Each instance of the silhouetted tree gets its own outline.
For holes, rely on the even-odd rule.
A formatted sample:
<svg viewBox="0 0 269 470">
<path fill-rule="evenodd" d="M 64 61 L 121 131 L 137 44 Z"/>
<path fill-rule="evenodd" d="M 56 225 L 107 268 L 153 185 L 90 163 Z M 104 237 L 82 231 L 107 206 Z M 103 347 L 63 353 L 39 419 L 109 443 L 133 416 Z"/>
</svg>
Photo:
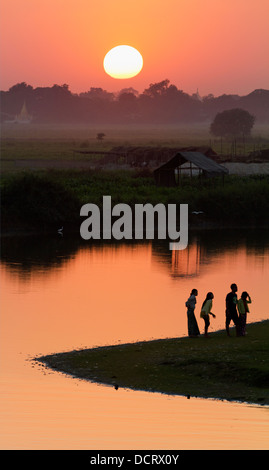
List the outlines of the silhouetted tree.
<svg viewBox="0 0 269 470">
<path fill-rule="evenodd" d="M 88 98 L 94 101 L 109 101 L 107 102 L 113 101 L 115 97 L 113 93 L 109 92 L 106 91 L 99 87 L 91 87 L 89 91 L 81 93 L 80 94 L 79 96 L 84 98 Z"/>
<path fill-rule="evenodd" d="M 11 94 L 18 93 L 24 93 L 28 92 L 28 93 L 33 91 L 33 87 L 30 85 L 26 84 L 26 82 L 22 82 L 15 85 L 8 89 Z"/>
<path fill-rule="evenodd" d="M 145 89 L 143 93 L 151 98 L 155 98 L 159 96 L 161 96 L 165 94 L 168 88 L 168 86 L 170 82 L 168 79 L 166 79 L 158 83 L 150 84 L 149 88 Z"/>
<path fill-rule="evenodd" d="M 255 116 L 251 115 L 249 112 L 242 109 L 237 108 L 235 109 L 226 110 L 216 115 L 215 118 L 210 127 L 210 131 L 213 135 L 226 137 L 231 135 L 235 136 L 242 135 L 250 135 L 253 126 L 255 121 Z"/>
<path fill-rule="evenodd" d="M 118 97 L 122 95 L 123 94 L 127 93 L 128 94 L 132 94 L 136 97 L 140 96 L 139 95 L 139 92 L 135 89 L 132 87 L 127 87 L 129 88 L 125 88 L 121 89 L 119 93 L 118 92 Z"/>
</svg>

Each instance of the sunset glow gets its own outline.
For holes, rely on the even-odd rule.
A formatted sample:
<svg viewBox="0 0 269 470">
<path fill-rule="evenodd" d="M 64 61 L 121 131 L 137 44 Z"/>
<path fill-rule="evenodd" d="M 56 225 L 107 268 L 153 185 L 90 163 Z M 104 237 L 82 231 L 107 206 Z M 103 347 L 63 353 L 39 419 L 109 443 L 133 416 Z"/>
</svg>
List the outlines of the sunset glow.
<svg viewBox="0 0 269 470">
<path fill-rule="evenodd" d="M 126 79 L 131 78 L 137 75 L 141 70 L 143 66 L 143 59 L 140 53 L 134 48 L 130 46 L 126 45 L 121 45 L 115 47 L 109 51 L 106 55 L 104 59 L 104 68 L 107 74 L 114 78 L 119 79 Z"/>
<path fill-rule="evenodd" d="M 269 0 L 53 0 L 0 0 L 0 90 L 1 160 L 0 351 L 1 362 L 0 445 L 1 450 L 61 450 L 61 461 L 72 452 L 76 464 L 81 453 L 82 464 L 121 467 L 136 465 L 183 465 L 183 450 L 268 450 L 269 310 L 266 299 L 269 271 Z"/>
<path fill-rule="evenodd" d="M 269 64 L 266 59 L 269 55 L 269 31 L 268 27 L 269 5 L 268 0 L 225 0 L 168 0 L 165 4 L 160 0 L 135 1 L 115 0 L 70 0 L 66 2 L 62 0 L 48 0 L 44 2 L 40 0 L 2 0 L 0 20 L 1 58 L 1 90 L 7 90 L 15 84 L 24 81 L 34 87 L 68 84 L 73 93 L 83 92 L 93 87 L 101 87 L 110 91 L 117 91 L 120 83 L 105 72 L 103 62 L 106 53 L 117 44 L 130 44 L 139 50 L 143 57 L 144 63 L 142 71 L 128 81 L 128 85 L 141 92 L 152 83 L 168 78 L 172 84 L 188 93 L 195 93 L 198 87 L 201 95 L 231 93 L 245 94 L 259 88 L 267 89 L 269 81 Z"/>
</svg>

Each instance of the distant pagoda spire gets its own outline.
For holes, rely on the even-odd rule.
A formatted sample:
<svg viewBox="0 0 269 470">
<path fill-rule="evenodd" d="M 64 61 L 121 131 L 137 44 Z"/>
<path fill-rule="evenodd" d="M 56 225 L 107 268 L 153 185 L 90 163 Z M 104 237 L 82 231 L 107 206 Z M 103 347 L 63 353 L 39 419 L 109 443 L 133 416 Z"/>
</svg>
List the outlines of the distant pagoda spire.
<svg viewBox="0 0 269 470">
<path fill-rule="evenodd" d="M 196 95 L 198 100 L 201 101 L 202 101 L 202 99 L 199 93 L 198 87 L 197 90 Z"/>
<path fill-rule="evenodd" d="M 32 120 L 32 116 L 29 114 L 26 106 L 26 102 L 24 101 L 20 114 L 16 116 L 16 121 L 19 122 L 24 123 L 28 123 Z"/>
</svg>

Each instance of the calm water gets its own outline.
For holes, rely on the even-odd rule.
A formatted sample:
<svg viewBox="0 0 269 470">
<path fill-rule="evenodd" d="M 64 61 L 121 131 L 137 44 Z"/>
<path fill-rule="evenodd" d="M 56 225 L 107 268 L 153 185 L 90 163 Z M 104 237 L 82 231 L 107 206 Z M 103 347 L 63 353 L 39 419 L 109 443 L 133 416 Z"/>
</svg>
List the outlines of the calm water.
<svg viewBox="0 0 269 470">
<path fill-rule="evenodd" d="M 269 311 L 266 299 L 269 275 L 269 251 L 268 234 L 248 231 L 229 233 L 219 231 L 200 234 L 191 237 L 188 249 L 181 252 L 170 252 L 166 243 L 98 244 L 60 237 L 40 238 L 3 238 L 2 243 L 1 288 L 1 414 L 0 449 L 268 449 L 269 408 L 214 400 L 191 399 L 111 388 L 75 379 L 33 364 L 32 358 L 40 355 L 89 347 L 187 335 L 185 300 L 194 286 L 199 292 L 196 314 L 201 331 L 203 326 L 199 318 L 200 307 L 207 291 L 213 291 L 215 296 L 213 312 L 218 316 L 211 320 L 210 331 L 224 328 L 224 299 L 232 281 L 237 283 L 240 295 L 243 289 L 249 291 L 253 301 L 248 321 L 257 321 L 269 318 Z"/>
</svg>

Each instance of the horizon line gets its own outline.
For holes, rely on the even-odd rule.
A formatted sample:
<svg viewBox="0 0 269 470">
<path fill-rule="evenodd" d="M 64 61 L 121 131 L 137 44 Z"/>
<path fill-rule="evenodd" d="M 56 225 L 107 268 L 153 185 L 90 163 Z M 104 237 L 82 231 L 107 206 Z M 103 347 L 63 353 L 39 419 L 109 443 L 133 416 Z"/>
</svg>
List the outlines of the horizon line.
<svg viewBox="0 0 269 470">
<path fill-rule="evenodd" d="M 92 89 L 97 89 L 99 88 L 109 93 L 114 94 L 120 93 L 123 89 L 132 89 L 140 95 L 142 95 L 146 89 L 152 85 L 161 83 L 167 80 L 169 81 L 169 85 L 176 86 L 177 90 L 182 92 L 188 94 L 189 96 L 198 95 L 202 98 L 212 95 L 215 98 L 220 97 L 225 95 L 228 96 L 247 96 L 252 93 L 256 91 L 269 91 L 269 89 L 263 88 L 255 88 L 251 91 L 247 93 L 243 94 L 239 94 L 235 92 L 222 92 L 221 94 L 215 95 L 211 92 L 201 96 L 199 92 L 199 87 L 196 88 L 196 92 L 189 93 L 180 88 L 168 79 L 162 79 L 164 80 L 149 83 L 147 87 L 141 92 L 132 86 L 126 86 L 121 88 L 117 90 L 111 91 L 104 88 L 100 86 L 90 86 L 88 90 L 74 92 L 71 89 L 70 85 L 66 83 L 61 84 L 55 83 L 52 85 L 45 85 L 41 86 L 41 85 L 34 86 L 29 83 L 25 81 L 19 81 L 13 85 L 12 85 L 7 89 L 0 89 L 0 92 L 8 93 L 14 86 L 24 84 L 33 88 L 33 90 L 40 88 L 52 88 L 55 86 L 61 87 L 66 86 L 72 95 L 80 95 L 88 92 Z"/>
</svg>

